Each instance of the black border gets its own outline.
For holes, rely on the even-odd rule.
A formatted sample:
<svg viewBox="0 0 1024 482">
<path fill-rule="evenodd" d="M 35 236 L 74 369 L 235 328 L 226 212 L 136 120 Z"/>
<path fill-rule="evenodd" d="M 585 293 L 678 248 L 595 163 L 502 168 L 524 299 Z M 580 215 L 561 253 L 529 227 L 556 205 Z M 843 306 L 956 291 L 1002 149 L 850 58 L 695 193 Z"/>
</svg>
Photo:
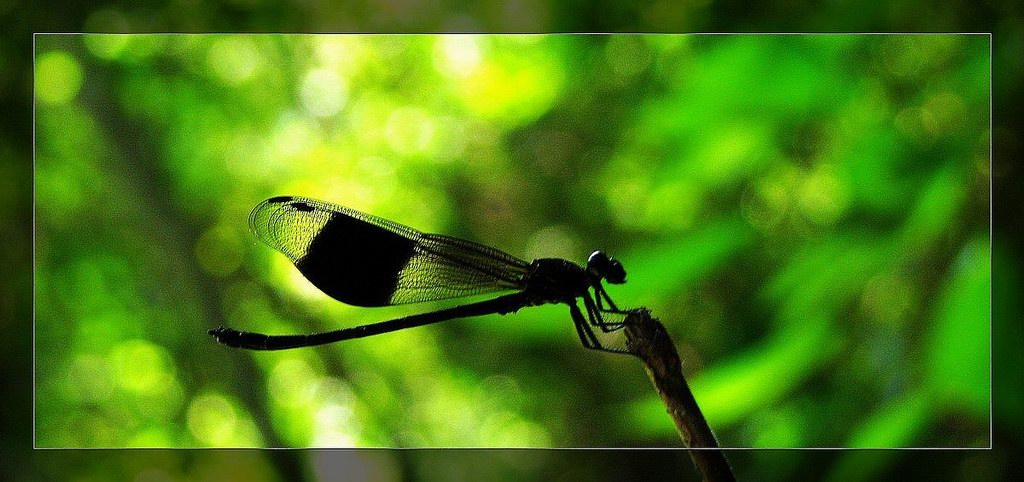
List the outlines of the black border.
<svg viewBox="0 0 1024 482">
<path fill-rule="evenodd" d="M 918 1 L 901 4 L 841 2 L 827 13 L 813 11 L 808 1 L 750 3 L 737 0 L 718 0 L 678 15 L 665 15 L 666 1 L 625 6 L 612 0 L 597 2 L 451 2 L 450 11 L 432 1 L 416 2 L 418 13 L 395 15 L 400 6 L 386 7 L 394 0 L 366 1 L 340 6 L 304 2 L 287 5 L 264 4 L 248 12 L 240 1 L 200 2 L 208 16 L 176 15 L 159 1 L 146 1 L 142 7 L 122 2 L 95 5 L 7 1 L 0 8 L 4 39 L 0 43 L 0 104 L 6 114 L 0 116 L 0 164 L 16 192 L 3 195 L 12 204 L 2 208 L 0 263 L 6 270 L 0 281 L 0 317 L 6 340 L 0 359 L 0 480 L 60 480 L 51 465 L 133 464 L 143 468 L 149 460 L 159 457 L 160 450 L 32 450 L 32 442 L 32 74 L 32 33 L 89 31 L 89 15 L 99 8 L 117 8 L 140 20 L 140 32 L 208 31 L 233 32 L 405 32 L 426 33 L 456 31 L 524 32 L 803 32 L 993 32 L 993 152 L 993 386 L 994 434 L 992 450 L 827 450 L 729 451 L 729 456 L 740 479 L 759 480 L 757 467 L 766 464 L 800 464 L 797 472 L 820 479 L 833 462 L 847 455 L 846 464 L 878 457 L 889 460 L 889 471 L 870 478 L 949 478 L 1024 473 L 1024 461 L 1017 455 L 1024 444 L 1021 427 L 1001 425 L 1000 421 L 1023 417 L 1001 417 L 999 413 L 1021 412 L 1020 399 L 1021 329 L 1018 322 L 1019 293 L 1010 291 L 1020 286 L 1024 253 L 1019 242 L 1023 233 L 1021 187 L 1021 129 L 1013 113 L 1021 98 L 1024 35 L 1022 5 L 1011 1 L 978 4 L 967 1 L 938 4 Z M 600 479 L 650 478 L 674 471 L 685 478 L 694 478 L 685 453 L 672 451 L 552 450 L 402 450 L 386 451 L 410 477 L 415 464 L 463 466 L 469 479 L 482 461 L 503 459 L 544 468 L 540 472 L 554 478 L 593 476 Z M 284 481 L 309 477 L 321 454 L 344 459 L 351 451 L 270 451 L 267 458 Z M 185 450 L 184 463 L 213 463 L 246 458 L 245 451 L 212 451 L 209 458 L 195 450 Z M 529 19 L 510 18 L 506 3 L 537 7 Z M 620 468 L 603 474 L 583 470 L 587 465 Z M 371 456 L 379 451 L 358 450 Z M 331 16 L 317 15 L 331 8 Z M 567 466 L 580 472 L 562 472 Z M 965 473 L 974 466 L 978 473 Z"/>
</svg>

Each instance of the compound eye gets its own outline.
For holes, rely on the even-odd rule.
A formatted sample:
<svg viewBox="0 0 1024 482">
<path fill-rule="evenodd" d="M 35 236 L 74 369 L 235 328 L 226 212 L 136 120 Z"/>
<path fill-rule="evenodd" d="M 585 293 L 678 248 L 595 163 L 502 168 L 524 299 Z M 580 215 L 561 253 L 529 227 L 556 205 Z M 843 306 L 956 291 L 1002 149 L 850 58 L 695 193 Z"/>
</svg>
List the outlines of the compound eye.
<svg viewBox="0 0 1024 482">
<path fill-rule="evenodd" d="M 602 271 L 608 266 L 610 259 L 603 251 L 597 250 L 590 255 L 588 259 L 588 267 L 598 271 Z"/>
<path fill-rule="evenodd" d="M 625 269 L 619 261 L 611 258 L 604 277 L 610 284 L 621 284 L 625 282 L 626 274 Z"/>
</svg>

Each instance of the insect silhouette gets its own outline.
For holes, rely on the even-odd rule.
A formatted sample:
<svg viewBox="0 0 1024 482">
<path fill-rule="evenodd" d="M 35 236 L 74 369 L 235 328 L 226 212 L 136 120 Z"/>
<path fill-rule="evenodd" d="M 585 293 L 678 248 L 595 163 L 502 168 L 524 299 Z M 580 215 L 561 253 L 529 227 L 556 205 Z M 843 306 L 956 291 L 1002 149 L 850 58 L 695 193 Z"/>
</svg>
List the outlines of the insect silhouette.
<svg viewBox="0 0 1024 482">
<path fill-rule="evenodd" d="M 231 347 L 260 350 L 277 350 L 312 346 L 368 336 L 465 317 L 513 313 L 524 307 L 553 303 L 567 305 L 581 342 L 586 348 L 625 354 L 623 349 L 603 346 L 593 328 L 609 333 L 623 328 L 622 322 L 605 322 L 605 314 L 625 315 L 615 306 L 602 283 L 619 284 L 625 283 L 626 273 L 620 262 L 601 251 L 593 251 L 584 267 L 564 259 L 545 258 L 527 262 L 496 249 L 473 242 L 445 235 L 427 234 L 397 223 L 338 205 L 302 197 L 282 196 L 268 199 L 257 205 L 249 215 L 249 224 L 258 239 L 287 256 L 310 282 L 332 298 L 353 306 L 374 307 L 450 299 L 504 291 L 516 291 L 492 299 L 371 324 L 318 333 L 290 335 L 271 335 L 240 331 L 222 326 L 208 331 L 218 342 Z M 586 315 L 577 304 L 581 299 Z"/>
</svg>

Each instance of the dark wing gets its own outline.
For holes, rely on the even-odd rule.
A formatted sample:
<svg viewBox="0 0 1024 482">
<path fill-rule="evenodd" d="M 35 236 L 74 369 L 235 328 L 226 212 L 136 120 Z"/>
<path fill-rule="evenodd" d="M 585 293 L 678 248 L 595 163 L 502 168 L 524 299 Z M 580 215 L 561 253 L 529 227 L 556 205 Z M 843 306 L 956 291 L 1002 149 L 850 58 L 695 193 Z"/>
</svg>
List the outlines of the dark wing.
<svg viewBox="0 0 1024 482">
<path fill-rule="evenodd" d="M 529 264 L 522 260 L 492 248 L 457 238 L 423 233 L 391 221 L 333 204 L 307 198 L 284 196 L 269 199 L 257 205 L 250 214 L 249 225 L 259 239 L 289 257 L 304 276 L 328 295 L 347 304 L 358 306 L 381 306 L 455 298 L 498 291 L 523 289 Z"/>
</svg>

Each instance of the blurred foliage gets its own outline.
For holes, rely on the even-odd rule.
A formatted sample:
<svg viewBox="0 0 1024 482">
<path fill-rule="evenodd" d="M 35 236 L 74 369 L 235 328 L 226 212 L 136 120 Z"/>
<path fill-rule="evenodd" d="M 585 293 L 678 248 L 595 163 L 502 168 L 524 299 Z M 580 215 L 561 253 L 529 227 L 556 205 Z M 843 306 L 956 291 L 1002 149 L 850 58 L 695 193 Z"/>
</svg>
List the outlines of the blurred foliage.
<svg viewBox="0 0 1024 482">
<path fill-rule="evenodd" d="M 216 346 L 204 330 L 223 324 L 246 330 L 280 333 L 330 330 L 446 305 L 361 310 L 334 302 L 310 286 L 284 257 L 256 241 L 245 226 L 248 210 L 266 197 L 291 193 L 329 200 L 424 230 L 473 239 L 527 259 L 558 256 L 582 262 L 591 249 L 605 249 L 624 261 L 629 282 L 610 291 L 621 306 L 648 306 L 664 321 L 680 349 L 698 401 L 723 445 L 735 447 L 984 447 L 990 444 L 989 38 L 976 35 L 858 36 L 507 36 L 46 35 L 36 38 L 36 442 L 43 447 L 234 447 L 265 446 L 450 447 L 679 446 L 674 428 L 636 360 L 583 350 L 563 306 L 536 307 L 511 315 L 462 320 L 318 348 L 263 354 Z"/>
</svg>

